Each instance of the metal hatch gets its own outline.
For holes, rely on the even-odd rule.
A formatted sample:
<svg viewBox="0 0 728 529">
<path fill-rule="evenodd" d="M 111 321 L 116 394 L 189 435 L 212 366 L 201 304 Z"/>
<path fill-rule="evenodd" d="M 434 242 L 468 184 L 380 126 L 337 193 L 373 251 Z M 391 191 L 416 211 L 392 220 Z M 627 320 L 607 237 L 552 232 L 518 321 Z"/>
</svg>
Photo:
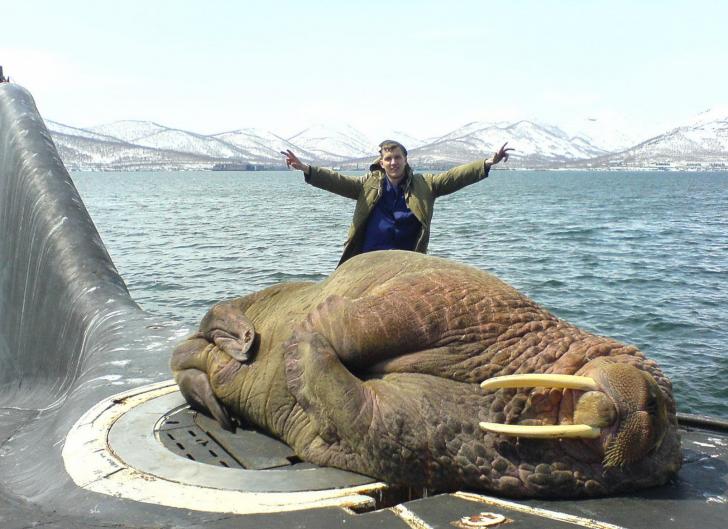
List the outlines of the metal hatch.
<svg viewBox="0 0 728 529">
<path fill-rule="evenodd" d="M 286 511 L 331 506 L 344 507 L 360 513 L 391 503 L 392 496 L 401 496 L 397 490 L 370 477 L 329 467 L 321 467 L 300 461 L 286 445 L 252 429 L 240 429 L 234 434 L 224 431 L 211 419 L 190 409 L 172 380 L 139 388 L 104 399 L 82 416 L 68 434 L 63 450 L 64 463 L 69 474 L 78 486 L 101 493 L 148 503 L 213 512 L 225 512 L 243 514 Z"/>
</svg>

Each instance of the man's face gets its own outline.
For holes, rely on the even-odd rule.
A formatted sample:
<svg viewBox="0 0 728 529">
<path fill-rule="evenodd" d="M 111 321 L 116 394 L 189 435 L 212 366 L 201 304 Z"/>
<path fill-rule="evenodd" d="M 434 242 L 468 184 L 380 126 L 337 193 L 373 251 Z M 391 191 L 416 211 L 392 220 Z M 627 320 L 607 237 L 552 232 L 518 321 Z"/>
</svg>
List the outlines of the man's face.
<svg viewBox="0 0 728 529">
<path fill-rule="evenodd" d="M 401 180 L 405 173 L 405 169 L 407 161 L 406 157 L 399 147 L 395 147 L 395 148 L 383 151 L 380 164 L 389 178 L 393 183 L 397 183 Z"/>
</svg>

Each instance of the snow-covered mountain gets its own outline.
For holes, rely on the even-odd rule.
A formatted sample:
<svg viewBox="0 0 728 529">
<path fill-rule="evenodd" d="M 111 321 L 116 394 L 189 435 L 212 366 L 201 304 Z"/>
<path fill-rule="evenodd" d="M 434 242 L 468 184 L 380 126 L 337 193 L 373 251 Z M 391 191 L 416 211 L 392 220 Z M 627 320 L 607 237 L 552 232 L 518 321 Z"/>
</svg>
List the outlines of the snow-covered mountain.
<svg viewBox="0 0 728 529">
<path fill-rule="evenodd" d="M 164 129 L 136 140 L 134 144 L 157 149 L 187 153 L 193 153 L 211 157 L 220 158 L 241 159 L 250 158 L 251 154 L 231 144 L 216 138 L 173 129 Z"/>
<path fill-rule="evenodd" d="M 69 136 L 75 136 L 92 140 L 107 141 L 120 141 L 117 137 L 102 134 L 90 131 L 90 130 L 81 128 L 73 127 L 49 120 L 45 121 L 46 126 L 51 133 L 52 134 L 63 134 Z"/>
<path fill-rule="evenodd" d="M 298 146 L 291 143 L 287 140 L 271 132 L 253 128 L 248 128 L 216 134 L 211 136 L 219 140 L 235 146 L 240 149 L 250 154 L 249 156 L 263 160 L 281 160 L 280 152 L 289 149 L 297 152 L 297 154 L 307 160 L 311 160 L 315 157 L 313 153 L 303 150 Z"/>
<path fill-rule="evenodd" d="M 102 170 L 209 169 L 218 164 L 271 169 L 284 168 L 282 150 L 290 149 L 308 163 L 350 169 L 363 169 L 376 157 L 377 145 L 383 138 L 400 140 L 408 149 L 411 164 L 419 168 L 444 168 L 471 160 L 489 156 L 505 142 L 514 149 L 508 168 L 613 168 L 617 167 L 664 168 L 720 168 L 728 165 L 728 111 L 715 109 L 700 114 L 684 125 L 623 149 L 604 148 L 605 138 L 611 138 L 612 146 L 620 144 L 618 132 L 604 130 L 601 141 L 593 140 L 584 132 L 577 134 L 554 125 L 530 120 L 511 122 L 472 122 L 434 139 L 423 140 L 401 132 L 394 132 L 373 140 L 351 126 L 313 126 L 287 138 L 270 131 L 248 128 L 208 135 L 166 127 L 157 123 L 141 121 L 123 121 L 80 129 L 48 120 L 47 126 L 68 168 L 72 170 Z"/>
<path fill-rule="evenodd" d="M 113 137 L 127 142 L 134 143 L 142 139 L 168 129 L 168 128 L 153 122 L 134 120 L 123 120 L 110 123 L 98 125 L 87 129 L 88 130 L 100 134 Z"/>
<path fill-rule="evenodd" d="M 701 113 L 685 124 L 649 139 L 622 151 L 601 157 L 593 161 L 598 165 L 622 167 L 675 169 L 728 169 L 728 108 L 715 108 Z"/>
<path fill-rule="evenodd" d="M 361 132 L 351 126 L 333 127 L 319 124 L 304 130 L 287 139 L 292 144 L 298 146 L 302 149 L 315 155 L 318 159 L 338 162 L 352 158 L 371 157 L 373 152 L 376 152 L 371 140 Z"/>
<path fill-rule="evenodd" d="M 595 146 L 581 138 L 570 138 L 563 130 L 553 126 L 548 127 L 528 121 L 519 121 L 515 123 L 492 123 L 476 122 L 470 123 L 443 136 L 437 140 L 412 151 L 411 156 L 413 162 L 418 165 L 431 166 L 446 166 L 488 156 L 497 150 L 506 142 L 517 150 L 512 153 L 513 166 L 542 166 L 546 164 L 593 157 L 605 154 L 606 151 Z"/>
<path fill-rule="evenodd" d="M 206 169 L 210 167 L 210 159 L 193 153 L 183 153 L 150 148 L 116 140 L 100 140 L 82 136 L 70 135 L 51 131 L 51 135 L 62 159 L 69 170 L 112 170 L 189 169 L 195 168 Z"/>
<path fill-rule="evenodd" d="M 68 126 L 49 120 L 46 124 L 65 164 L 70 170 L 134 170 L 157 169 L 208 169 L 216 163 L 223 163 L 231 160 L 237 162 L 257 162 L 248 153 L 217 139 L 185 131 L 167 128 L 155 123 L 136 121 L 122 121 L 85 129 Z"/>
<path fill-rule="evenodd" d="M 579 137 L 596 146 L 606 151 L 613 152 L 624 150 L 637 144 L 651 136 L 653 134 L 639 134 L 634 132 L 624 118 L 612 116 L 599 116 L 595 115 L 578 119 L 562 127 L 570 137 Z"/>
<path fill-rule="evenodd" d="M 434 140 L 435 139 L 426 140 L 419 138 L 400 130 L 393 129 L 391 130 L 384 130 L 380 131 L 379 135 L 372 144 L 372 148 L 368 155 L 376 154 L 378 150 L 378 145 L 385 140 L 394 140 L 400 142 L 409 151 L 424 145 Z"/>
<path fill-rule="evenodd" d="M 717 108 L 713 109 L 709 109 L 699 114 L 692 122 L 677 129 L 681 133 L 688 139 L 705 150 L 712 153 L 725 153 L 728 149 L 728 108 Z"/>
</svg>

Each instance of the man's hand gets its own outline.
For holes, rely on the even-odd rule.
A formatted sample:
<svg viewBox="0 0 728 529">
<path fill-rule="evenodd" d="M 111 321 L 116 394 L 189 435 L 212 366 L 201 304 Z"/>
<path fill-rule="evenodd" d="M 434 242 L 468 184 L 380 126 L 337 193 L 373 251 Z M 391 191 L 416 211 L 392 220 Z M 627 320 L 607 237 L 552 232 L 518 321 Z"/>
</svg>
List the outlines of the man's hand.
<svg viewBox="0 0 728 529">
<path fill-rule="evenodd" d="M 509 156 L 509 151 L 516 150 L 512 148 L 506 148 L 507 141 L 493 156 L 490 160 L 486 160 L 486 164 L 493 165 L 498 164 L 502 160 L 507 163 Z"/>
<path fill-rule="evenodd" d="M 295 154 L 290 150 L 280 151 L 286 158 L 286 165 L 291 168 L 303 171 L 307 176 L 310 171 L 310 166 L 301 162 Z"/>
</svg>

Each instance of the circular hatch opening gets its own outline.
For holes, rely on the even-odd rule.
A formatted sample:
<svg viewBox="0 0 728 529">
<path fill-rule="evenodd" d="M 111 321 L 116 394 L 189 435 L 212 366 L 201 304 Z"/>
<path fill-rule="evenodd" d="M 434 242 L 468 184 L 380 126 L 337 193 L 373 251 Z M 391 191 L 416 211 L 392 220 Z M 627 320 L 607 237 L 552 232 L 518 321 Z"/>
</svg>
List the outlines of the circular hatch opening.
<svg viewBox="0 0 728 529">
<path fill-rule="evenodd" d="M 63 450 L 65 468 L 76 484 L 84 488 L 126 499 L 201 511 L 247 514 L 284 511 L 333 506 L 348 508 L 356 512 L 363 512 L 387 506 L 402 500 L 402 491 L 363 475 L 300 461 L 288 446 L 253 429 L 239 428 L 234 434 L 224 430 L 212 419 L 189 408 L 173 380 L 134 389 L 105 399 L 86 412 L 76 423 L 67 436 Z"/>
</svg>

